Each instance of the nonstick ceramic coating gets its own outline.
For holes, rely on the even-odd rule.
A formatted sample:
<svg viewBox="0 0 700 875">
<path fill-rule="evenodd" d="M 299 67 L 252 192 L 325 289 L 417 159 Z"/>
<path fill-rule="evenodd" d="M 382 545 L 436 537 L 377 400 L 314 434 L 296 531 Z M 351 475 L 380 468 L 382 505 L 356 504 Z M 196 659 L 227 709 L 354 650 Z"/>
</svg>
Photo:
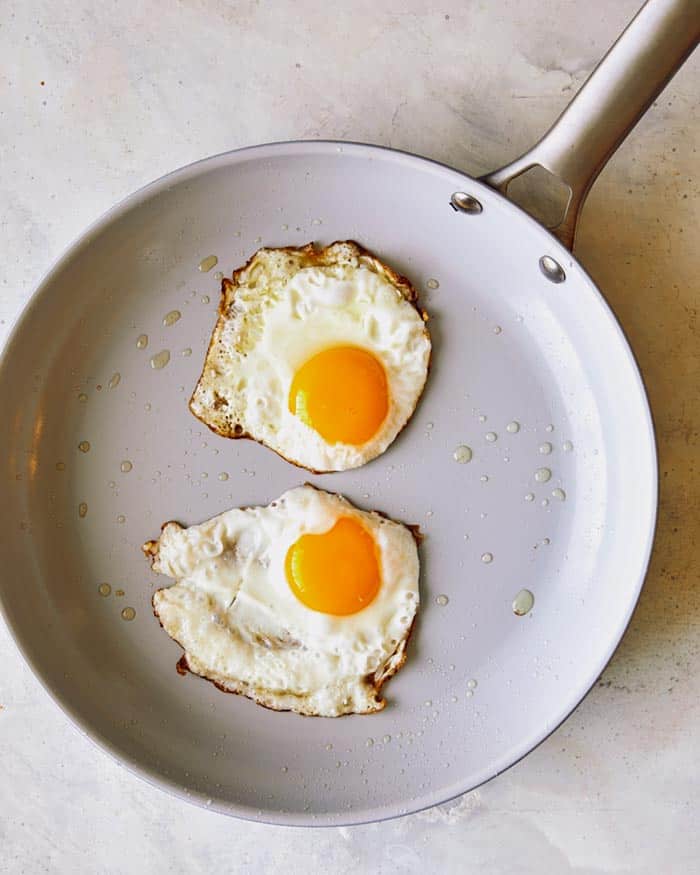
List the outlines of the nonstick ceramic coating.
<svg viewBox="0 0 700 875">
<path fill-rule="evenodd" d="M 331 143 L 294 143 L 259 147 L 213 158 L 176 172 L 135 194 L 96 224 L 49 273 L 13 333 L 0 366 L 0 462 L 4 487 L 0 513 L 3 611 L 20 647 L 44 685 L 76 723 L 103 747 L 143 777 L 191 800 L 240 816 L 289 824 L 345 824 L 397 815 L 446 800 L 499 773 L 532 749 L 566 717 L 593 684 L 621 637 L 637 599 L 649 556 L 656 509 L 656 467 L 652 425 L 640 376 L 621 330 L 594 284 L 568 252 L 529 217 L 487 187 L 441 165 L 376 147 Z M 305 480 L 422 528 L 422 605 L 405 667 L 385 688 L 388 704 L 378 715 L 323 719 L 276 713 L 174 670 L 181 652 L 160 627 L 149 606 L 154 588 L 167 582 L 152 573 L 139 548 L 169 518 L 194 524 L 232 506 L 265 503 Z M 229 274 L 260 246 L 293 245 L 354 238 L 411 279 L 430 315 L 435 358 L 423 399 L 405 431 L 383 456 L 356 471 L 312 477 L 252 442 L 220 439 L 191 416 L 186 405 L 202 364 L 219 296 L 218 268 Z M 476 215 L 453 210 L 449 200 L 456 190 L 473 195 L 484 209 Z M 555 284 L 540 269 L 541 256 L 556 258 L 567 278 Z M 517 617 L 511 603 L 523 588 L 535 594 L 532 611 Z M 460 444 L 472 448 L 473 460 L 461 465 L 452 456 Z M 165 368 L 152 368 L 149 359 L 165 349 L 171 356 Z M 197 267 L 210 254 L 220 261 L 209 273 Z M 162 321 L 174 309 L 183 317 L 168 327 Z M 540 483 L 534 474 L 546 467 L 552 478 Z"/>
</svg>

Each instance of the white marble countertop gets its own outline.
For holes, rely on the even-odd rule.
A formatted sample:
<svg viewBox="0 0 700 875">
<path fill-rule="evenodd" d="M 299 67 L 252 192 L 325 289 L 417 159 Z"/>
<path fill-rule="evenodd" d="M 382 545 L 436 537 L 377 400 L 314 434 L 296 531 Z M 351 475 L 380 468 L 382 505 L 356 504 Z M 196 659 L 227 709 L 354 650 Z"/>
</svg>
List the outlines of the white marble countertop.
<svg viewBox="0 0 700 875">
<path fill-rule="evenodd" d="M 655 412 L 661 454 L 661 520 L 654 560 L 642 599 L 624 642 L 596 688 L 563 727 L 518 766 L 458 802 L 401 820 L 347 829 L 289 829 L 241 822 L 184 804 L 143 783 L 103 755 L 70 725 L 25 666 L 4 626 L 0 627 L 0 743 L 4 773 L 0 782 L 0 872 L 320 872 L 353 873 L 466 872 L 691 873 L 700 866 L 700 611 L 698 597 L 698 336 L 697 332 L 698 116 L 700 56 L 688 63 L 601 176 L 584 212 L 577 252 L 618 313 L 641 363 Z M 476 174 L 501 164 L 531 144 L 569 99 L 639 5 L 639 0 L 540 0 L 536 2 L 447 0 L 433 11 L 416 0 L 343 3 L 200 0 L 99 3 L 88 0 L 5 0 L 0 21 L 0 192 L 3 262 L 0 296 L 0 339 L 4 337 L 46 268 L 86 225 L 128 192 L 167 171 L 212 153 L 262 141 L 296 138 L 346 138 L 380 143 L 426 154 Z"/>
</svg>

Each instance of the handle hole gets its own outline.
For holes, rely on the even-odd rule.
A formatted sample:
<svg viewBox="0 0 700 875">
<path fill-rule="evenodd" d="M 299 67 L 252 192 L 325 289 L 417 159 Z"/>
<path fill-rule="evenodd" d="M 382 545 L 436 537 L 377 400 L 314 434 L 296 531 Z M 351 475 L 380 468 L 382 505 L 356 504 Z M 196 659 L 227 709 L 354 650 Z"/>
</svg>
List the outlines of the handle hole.
<svg viewBox="0 0 700 875">
<path fill-rule="evenodd" d="M 572 196 L 572 190 L 568 185 L 541 165 L 537 164 L 526 169 L 507 184 L 506 193 L 509 199 L 524 209 L 538 221 L 550 230 L 559 227 L 566 217 Z"/>
</svg>

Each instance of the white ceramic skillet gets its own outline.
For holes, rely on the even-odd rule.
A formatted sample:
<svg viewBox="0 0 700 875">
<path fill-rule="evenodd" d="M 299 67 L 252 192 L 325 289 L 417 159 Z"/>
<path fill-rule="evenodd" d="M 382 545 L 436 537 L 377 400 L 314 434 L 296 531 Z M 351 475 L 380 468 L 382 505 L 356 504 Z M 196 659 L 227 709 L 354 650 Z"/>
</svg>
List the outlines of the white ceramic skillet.
<svg viewBox="0 0 700 875">
<path fill-rule="evenodd" d="M 365 145 L 313 141 L 266 145 L 213 157 L 158 180 L 111 210 L 79 240 L 45 277 L 10 338 L 0 366 L 1 595 L 6 620 L 35 674 L 80 728 L 132 770 L 163 788 L 224 813 L 285 824 L 346 824 L 389 817 L 444 801 L 491 778 L 525 755 L 563 721 L 590 688 L 618 644 L 637 600 L 650 553 L 656 512 L 656 460 L 651 418 L 639 372 L 619 326 L 593 283 L 569 252 L 579 207 L 597 171 L 692 48 L 697 38 L 698 4 L 689 0 L 650 0 L 545 139 L 515 165 L 481 182 L 422 158 Z M 308 477 L 313 483 L 422 527 L 422 606 L 406 666 L 387 686 L 388 706 L 378 715 L 323 719 L 269 711 L 174 670 L 181 651 L 161 629 L 149 606 L 156 579 L 138 548 L 168 519 L 194 523 L 232 506 L 268 502 L 305 479 L 302 472 L 253 442 L 229 442 L 208 432 L 186 409 L 214 320 L 220 281 L 197 266 L 212 253 L 227 274 L 260 246 L 355 238 L 409 277 L 424 294 L 434 345 L 434 364 L 423 400 L 408 427 L 385 455 L 355 472 Z M 536 163 L 549 169 L 572 187 L 569 210 L 555 237 L 494 189 Z M 522 618 L 511 607 L 523 588 L 534 594 L 534 607 Z M 473 450 L 472 462 L 458 465 L 452 454 L 462 443 Z M 171 360 L 158 370 L 149 361 L 165 349 Z M 164 326 L 164 316 L 175 309 L 183 318 Z"/>
</svg>

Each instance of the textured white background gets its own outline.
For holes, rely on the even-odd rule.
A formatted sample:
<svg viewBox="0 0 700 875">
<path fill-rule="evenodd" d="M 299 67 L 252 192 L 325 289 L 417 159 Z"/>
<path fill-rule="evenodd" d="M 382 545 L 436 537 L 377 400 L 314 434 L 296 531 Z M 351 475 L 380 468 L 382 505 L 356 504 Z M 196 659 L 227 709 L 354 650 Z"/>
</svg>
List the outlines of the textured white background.
<svg viewBox="0 0 700 875">
<path fill-rule="evenodd" d="M 4 627 L 0 628 L 0 871 L 36 873 L 230 872 L 343 873 L 689 873 L 700 872 L 700 600 L 698 596 L 698 298 L 698 105 L 700 57 L 685 67 L 608 167 L 589 198 L 576 251 L 611 302 L 627 331 L 648 382 L 661 444 L 661 524 L 652 568 L 642 600 L 621 648 L 594 691 L 559 731 L 517 767 L 455 804 L 401 820 L 351 829 L 286 829 L 239 822 L 173 800 L 126 773 L 71 727 L 25 667 Z M 461 0 L 443 0 L 439 7 L 416 0 L 240 2 L 217 0 L 44 0 L 0 2 L 0 341 L 48 266 L 84 226 L 136 187 L 180 165 L 233 147 L 279 139 L 329 137 L 370 141 L 416 151 L 478 174 L 520 153 L 556 116 L 639 5 L 638 0 Z"/>
</svg>

